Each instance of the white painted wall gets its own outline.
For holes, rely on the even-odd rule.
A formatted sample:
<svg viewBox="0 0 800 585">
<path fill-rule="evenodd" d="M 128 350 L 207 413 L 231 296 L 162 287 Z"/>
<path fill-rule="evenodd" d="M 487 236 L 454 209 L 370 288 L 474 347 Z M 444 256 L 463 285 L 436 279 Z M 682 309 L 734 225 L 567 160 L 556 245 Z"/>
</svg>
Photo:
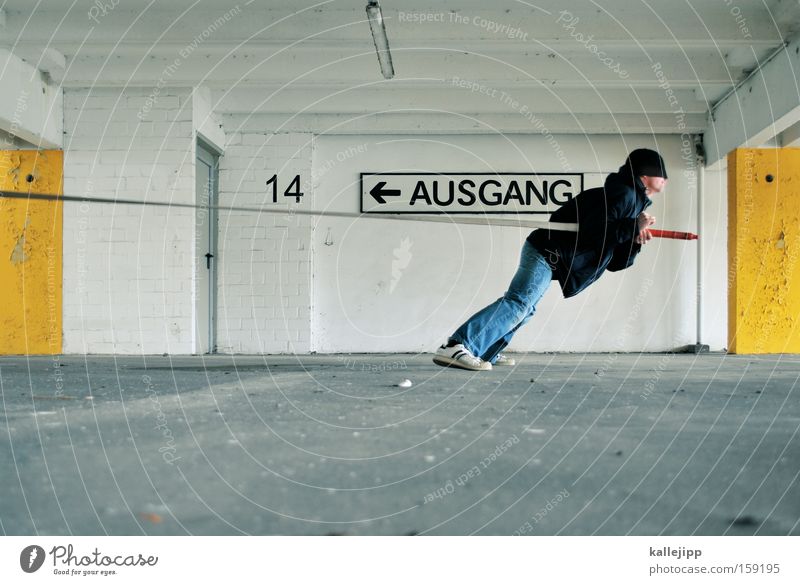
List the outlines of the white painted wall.
<svg viewBox="0 0 800 585">
<path fill-rule="evenodd" d="M 294 176 L 311 177 L 312 134 L 270 134 L 239 131 L 234 127 L 225 142 L 220 125 L 201 95 L 188 89 L 161 88 L 156 97 L 150 89 L 114 89 L 70 90 L 65 95 L 66 147 L 64 170 L 65 193 L 89 197 L 112 197 L 194 203 L 195 133 L 226 151 L 220 162 L 220 205 L 259 205 L 266 203 L 266 179 L 278 173 L 282 192 Z M 195 218 L 194 210 L 117 205 L 66 203 L 64 214 L 64 353 L 193 353 Z M 271 353 L 309 352 L 311 348 L 311 222 L 306 218 L 223 212 L 219 218 L 219 255 L 218 348 L 220 352 Z M 311 207 L 313 196 L 309 182 L 302 205 Z M 282 197 L 279 206 L 288 209 L 290 203 Z"/>
<path fill-rule="evenodd" d="M 219 219 L 219 259 L 218 352 L 226 353 L 308 353 L 311 349 L 311 304 L 312 222 L 308 217 L 271 215 L 245 212 L 221 212 Z M 235 125 L 230 131 L 224 157 L 220 161 L 220 205 L 290 209 L 296 200 L 283 197 L 283 193 L 297 174 L 304 180 L 311 177 L 312 134 L 273 134 L 240 131 Z M 278 203 L 274 204 L 266 183 L 276 173 L 279 178 Z M 313 208 L 313 195 L 310 183 L 303 187 L 305 194 L 298 208 Z"/>
<path fill-rule="evenodd" d="M 703 273 L 702 294 L 703 298 L 702 311 L 702 342 L 709 345 L 712 350 L 721 350 L 727 346 L 727 307 L 729 282 L 727 248 L 727 169 L 719 171 L 705 171 L 703 201 L 703 232 L 702 263 Z"/>
<path fill-rule="evenodd" d="M 319 352 L 430 351 L 469 316 L 502 294 L 514 272 L 526 231 L 513 228 L 494 228 L 321 218 L 314 233 L 313 348 Z M 678 137 L 556 135 L 557 146 L 567 155 L 560 160 L 552 140 L 532 135 L 496 136 L 321 136 L 317 138 L 314 159 L 317 210 L 358 212 L 360 171 L 451 171 L 558 172 L 567 170 L 591 173 L 615 171 L 634 147 L 657 147 L 665 157 L 671 179 L 666 194 L 655 196 L 650 212 L 658 217 L 658 226 L 693 232 L 696 225 L 696 188 L 686 173 L 696 170 L 681 159 L 681 143 Z M 696 249 L 693 242 L 656 240 L 646 246 L 633 268 L 619 273 L 607 273 L 586 292 L 565 301 L 555 281 L 543 299 L 535 317 L 515 339 L 510 349 L 521 351 L 661 351 L 695 342 Z M 710 298 L 718 299 L 726 294 L 716 277 L 706 282 Z M 708 323 L 716 327 L 718 319 L 713 315 Z"/>
<path fill-rule="evenodd" d="M 221 152 L 225 150 L 226 139 L 224 129 L 219 117 L 214 112 L 214 108 L 211 97 L 211 93 L 209 89 L 205 87 L 198 87 L 193 89 L 192 98 L 192 108 L 193 112 L 192 117 L 194 129 L 198 137 L 204 141 L 215 150 Z"/>
<path fill-rule="evenodd" d="M 67 203 L 64 207 L 64 353 L 190 353 L 192 341 L 192 247 L 195 221 L 193 210 L 139 206 Z M 194 203 L 194 160 L 191 91 L 163 88 L 155 98 L 149 89 L 94 89 L 65 91 L 65 138 L 64 193 L 90 197 L 112 197 Z"/>
</svg>

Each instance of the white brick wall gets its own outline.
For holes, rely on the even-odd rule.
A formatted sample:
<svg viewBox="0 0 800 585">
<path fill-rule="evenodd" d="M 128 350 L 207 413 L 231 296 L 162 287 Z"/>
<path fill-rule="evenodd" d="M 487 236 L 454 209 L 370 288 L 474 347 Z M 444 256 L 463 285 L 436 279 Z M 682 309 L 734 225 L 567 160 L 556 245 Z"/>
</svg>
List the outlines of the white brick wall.
<svg viewBox="0 0 800 585">
<path fill-rule="evenodd" d="M 311 350 L 311 249 L 312 220 L 306 217 L 245 213 L 221 213 L 219 220 L 219 258 L 218 351 L 223 352 L 260 353 L 304 353 Z M 312 156 L 312 136 L 308 134 L 275 134 L 234 132 L 228 135 L 228 145 L 220 162 L 220 205 L 239 205 L 286 209 L 312 209 L 312 194 L 309 188 L 298 206 L 294 199 L 282 197 L 295 175 L 310 183 Z M 278 204 L 272 203 L 272 190 L 265 185 L 274 174 L 278 175 Z"/>
<path fill-rule="evenodd" d="M 69 203 L 64 209 L 64 353 L 190 353 L 192 344 L 192 243 L 194 231 L 193 210 L 119 205 Z M 194 161 L 191 90 L 163 90 L 149 109 L 145 107 L 151 91 L 144 89 L 65 90 L 64 101 L 65 134 L 64 193 L 78 195 L 185 202 L 194 202 Z"/>
</svg>

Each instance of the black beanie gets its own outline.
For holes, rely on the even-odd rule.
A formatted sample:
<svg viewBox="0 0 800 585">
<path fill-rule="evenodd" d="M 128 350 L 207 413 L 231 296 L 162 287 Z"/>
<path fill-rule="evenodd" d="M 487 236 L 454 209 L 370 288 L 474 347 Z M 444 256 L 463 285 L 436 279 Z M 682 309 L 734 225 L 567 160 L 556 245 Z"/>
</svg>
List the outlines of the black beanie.
<svg viewBox="0 0 800 585">
<path fill-rule="evenodd" d="M 657 151 L 642 148 L 632 151 L 629 155 L 626 161 L 625 166 L 630 168 L 635 177 L 643 176 L 647 176 L 668 178 L 665 165 L 663 159 Z"/>
</svg>

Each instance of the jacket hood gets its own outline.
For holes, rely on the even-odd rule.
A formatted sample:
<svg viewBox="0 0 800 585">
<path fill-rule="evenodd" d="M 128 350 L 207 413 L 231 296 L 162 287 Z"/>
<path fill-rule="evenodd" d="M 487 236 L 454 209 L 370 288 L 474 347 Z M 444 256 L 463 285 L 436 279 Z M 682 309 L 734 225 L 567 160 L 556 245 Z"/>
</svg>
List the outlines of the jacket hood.
<svg viewBox="0 0 800 585">
<path fill-rule="evenodd" d="M 629 166 L 623 165 L 618 172 L 609 174 L 605 182 L 605 189 L 613 189 L 613 186 L 623 185 L 628 188 L 632 188 L 635 192 L 638 199 L 643 200 L 645 208 L 649 207 L 653 202 L 647 195 L 645 187 L 640 178 L 632 175 Z"/>
<path fill-rule="evenodd" d="M 633 175 L 628 165 L 624 165 L 619 168 L 618 172 L 609 174 L 605 181 L 605 186 L 607 187 L 611 184 L 622 184 L 635 190 L 637 194 L 646 195 L 645 188 L 640 178 Z"/>
</svg>

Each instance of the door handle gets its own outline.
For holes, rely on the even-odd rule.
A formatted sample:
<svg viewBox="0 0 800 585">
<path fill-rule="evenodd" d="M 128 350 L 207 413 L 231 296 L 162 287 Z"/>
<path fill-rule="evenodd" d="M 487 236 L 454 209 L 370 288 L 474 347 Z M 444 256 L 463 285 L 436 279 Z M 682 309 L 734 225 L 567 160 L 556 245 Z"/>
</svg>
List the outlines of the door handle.
<svg viewBox="0 0 800 585">
<path fill-rule="evenodd" d="M 205 256 L 205 257 L 207 261 L 207 269 L 210 269 L 211 260 L 214 256 L 214 255 L 210 253 L 206 253 Z"/>
</svg>

